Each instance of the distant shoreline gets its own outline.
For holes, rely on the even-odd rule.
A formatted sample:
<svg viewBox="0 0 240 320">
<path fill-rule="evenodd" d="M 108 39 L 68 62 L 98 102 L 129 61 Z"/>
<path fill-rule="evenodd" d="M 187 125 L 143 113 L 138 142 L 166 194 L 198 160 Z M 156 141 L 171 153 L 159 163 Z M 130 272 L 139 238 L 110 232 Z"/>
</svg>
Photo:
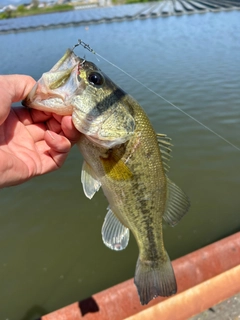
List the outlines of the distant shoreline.
<svg viewBox="0 0 240 320">
<path fill-rule="evenodd" d="M 55 7 L 50 11 L 57 16 L 53 20 L 51 16 L 44 13 L 50 13 L 49 11 L 35 10 L 36 18 L 28 19 L 16 19 L 13 24 L 10 19 L 0 20 L 0 34 L 14 33 L 46 29 L 60 28 L 74 26 L 85 26 L 86 29 L 90 25 L 95 24 L 115 22 L 130 21 L 138 19 L 142 20 L 143 19 L 176 16 L 214 12 L 231 11 L 240 10 L 240 1 L 238 7 L 234 6 L 230 7 L 213 7 L 213 5 L 206 6 L 201 5 L 201 0 L 195 0 L 195 2 L 200 1 L 199 7 L 191 6 L 190 5 L 186 8 L 177 6 L 181 3 L 176 1 L 176 8 L 172 5 L 165 6 L 171 2 L 166 1 L 160 2 L 154 5 L 152 3 L 146 2 L 130 4 L 126 4 L 122 6 L 102 6 L 95 3 L 91 3 L 80 6 L 71 6 L 71 10 L 59 10 Z M 80 9 L 92 8 L 93 14 L 86 14 L 85 10 Z M 105 0 L 106 4 L 109 0 Z M 101 10 L 95 9 L 97 8 L 101 8 Z M 45 15 L 44 19 L 41 18 Z"/>
<path fill-rule="evenodd" d="M 52 13 L 63 12 L 75 10 L 75 8 L 73 5 L 65 4 L 61 5 L 57 4 L 50 7 L 36 8 L 31 8 L 27 9 L 22 5 L 18 6 L 16 10 L 7 9 L 6 11 L 0 13 L 0 19 L 9 19 L 14 18 L 31 16 L 43 14 Z"/>
</svg>

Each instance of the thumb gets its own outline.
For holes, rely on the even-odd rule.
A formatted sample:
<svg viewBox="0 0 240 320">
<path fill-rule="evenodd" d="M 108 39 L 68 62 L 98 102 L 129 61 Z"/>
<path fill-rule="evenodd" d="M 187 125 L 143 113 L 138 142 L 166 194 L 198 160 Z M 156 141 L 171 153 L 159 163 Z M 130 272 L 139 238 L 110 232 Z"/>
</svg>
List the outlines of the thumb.
<svg viewBox="0 0 240 320">
<path fill-rule="evenodd" d="M 0 125 L 5 121 L 10 111 L 11 106 L 13 102 L 15 102 L 20 101 L 26 97 L 26 96 L 30 91 L 34 85 L 35 84 L 35 80 L 29 76 L 23 75 L 4 75 L 0 76 L 0 95 L 1 99 L 0 104 Z"/>
<path fill-rule="evenodd" d="M 3 85 L 2 78 L 1 76 L 0 79 L 0 95 L 1 99 L 0 104 L 0 125 L 5 121 L 10 111 L 11 105 L 11 98 L 8 91 L 7 90 L 5 83 L 5 81 Z"/>
</svg>

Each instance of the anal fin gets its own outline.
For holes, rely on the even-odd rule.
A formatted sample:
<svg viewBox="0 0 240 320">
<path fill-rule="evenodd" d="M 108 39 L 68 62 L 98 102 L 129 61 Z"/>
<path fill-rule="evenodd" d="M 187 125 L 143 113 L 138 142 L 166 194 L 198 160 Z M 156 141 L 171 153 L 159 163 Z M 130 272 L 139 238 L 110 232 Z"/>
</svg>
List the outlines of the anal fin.
<svg viewBox="0 0 240 320">
<path fill-rule="evenodd" d="M 186 213 L 190 207 L 190 203 L 188 198 L 183 191 L 168 178 L 167 179 L 167 184 L 168 188 L 167 195 L 167 199 L 166 208 L 163 217 L 164 219 L 169 225 L 174 226 L 179 222 Z"/>
<path fill-rule="evenodd" d="M 111 210 L 108 207 L 108 211 L 103 224 L 102 229 L 102 238 L 105 245 L 109 248 L 116 251 L 122 250 L 126 248 L 128 244 L 129 238 L 129 229 L 124 226 L 118 219 Z"/>
</svg>

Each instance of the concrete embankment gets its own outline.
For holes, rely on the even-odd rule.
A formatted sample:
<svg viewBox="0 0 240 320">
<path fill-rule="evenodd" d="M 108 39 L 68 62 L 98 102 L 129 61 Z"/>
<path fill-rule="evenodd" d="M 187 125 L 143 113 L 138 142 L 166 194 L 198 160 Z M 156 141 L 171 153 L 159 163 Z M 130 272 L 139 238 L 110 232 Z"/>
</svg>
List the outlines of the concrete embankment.
<svg viewBox="0 0 240 320">
<path fill-rule="evenodd" d="M 161 17 L 165 17 L 173 15 L 178 15 L 221 11 L 236 10 L 240 10 L 240 0 L 166 0 L 161 2 L 141 3 L 101 8 L 88 8 L 66 12 L 41 15 L 24 17 L 2 20 L 0 20 L 0 33 L 4 33 L 28 31 L 42 29 L 64 27 L 71 26 L 95 24 L 100 23 L 139 19 L 143 19 Z"/>
</svg>

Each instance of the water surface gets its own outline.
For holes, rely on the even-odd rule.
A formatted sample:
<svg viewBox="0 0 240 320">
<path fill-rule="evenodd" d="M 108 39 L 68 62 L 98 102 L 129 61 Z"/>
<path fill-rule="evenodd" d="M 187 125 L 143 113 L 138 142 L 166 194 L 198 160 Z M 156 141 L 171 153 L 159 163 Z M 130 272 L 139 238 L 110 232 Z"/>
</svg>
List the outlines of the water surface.
<svg viewBox="0 0 240 320">
<path fill-rule="evenodd" d="M 223 12 L 105 24 L 92 25 L 88 28 L 80 27 L 1 35 L 0 64 L 0 74 L 27 73 L 37 79 L 59 59 L 68 47 L 72 47 L 79 37 L 90 44 L 97 52 L 131 74 L 146 85 L 239 147 L 240 97 L 240 41 L 240 12 Z M 104 246 L 101 239 L 101 228 L 106 211 L 107 203 L 101 191 L 90 201 L 83 194 L 80 180 L 82 157 L 75 147 L 61 170 L 35 179 L 20 186 L 0 190 L 0 320 L 31 320 L 75 301 L 80 300 L 108 287 L 133 276 L 138 250 L 133 236 L 127 249 L 122 252 L 113 252 Z M 78 48 L 75 52 L 96 63 L 116 82 L 139 101 L 149 116 L 157 132 L 165 133 L 173 139 L 173 156 L 169 177 L 187 193 L 191 201 L 191 210 L 176 228 L 164 227 L 165 244 L 171 260 L 240 230 L 239 210 L 240 206 L 239 188 L 240 152 L 229 145 L 115 68 L 83 49 Z"/>
</svg>

